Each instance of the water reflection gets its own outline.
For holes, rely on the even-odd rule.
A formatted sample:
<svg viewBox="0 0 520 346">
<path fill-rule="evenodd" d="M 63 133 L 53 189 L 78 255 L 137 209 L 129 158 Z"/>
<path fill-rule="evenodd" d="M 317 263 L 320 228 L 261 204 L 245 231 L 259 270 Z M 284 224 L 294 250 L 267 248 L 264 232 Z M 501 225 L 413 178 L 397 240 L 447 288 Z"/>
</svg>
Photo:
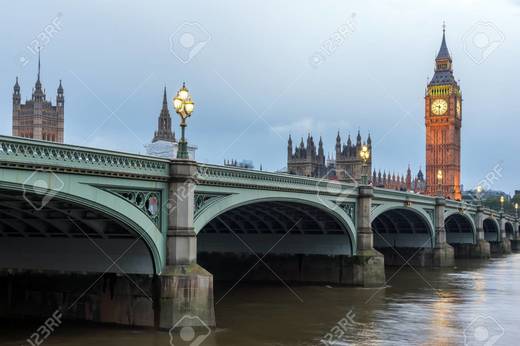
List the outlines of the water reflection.
<svg viewBox="0 0 520 346">
<path fill-rule="evenodd" d="M 448 270 L 403 268 L 391 281 L 388 287 L 380 290 L 345 287 L 315 286 L 299 286 L 293 287 L 304 302 L 300 302 L 285 286 L 262 286 L 241 284 L 230 292 L 216 307 L 218 327 L 201 345 L 211 346 L 324 345 L 324 341 L 333 334 L 335 345 L 462 345 L 466 340 L 499 345 L 517 344 L 520 337 L 519 321 L 520 291 L 520 254 L 507 257 L 484 262 L 469 261 L 457 262 L 457 268 Z M 118 346 L 169 345 L 169 336 L 167 332 L 161 332 L 65 322 L 59 330 L 46 341 L 46 345 L 114 345 Z M 21 345 L 39 324 L 7 321 L 1 325 L 0 345 Z M 230 286 L 216 284 L 216 300 L 225 293 Z M 394 268 L 387 273 L 387 278 L 396 272 Z"/>
</svg>

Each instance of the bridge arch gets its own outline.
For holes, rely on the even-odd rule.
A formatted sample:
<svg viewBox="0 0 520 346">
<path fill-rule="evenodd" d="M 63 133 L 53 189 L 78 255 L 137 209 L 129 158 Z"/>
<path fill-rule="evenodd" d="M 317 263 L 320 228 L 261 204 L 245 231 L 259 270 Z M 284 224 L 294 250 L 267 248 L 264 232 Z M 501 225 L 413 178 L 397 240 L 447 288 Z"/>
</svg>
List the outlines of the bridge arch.
<svg viewBox="0 0 520 346">
<path fill-rule="evenodd" d="M 474 244 L 476 241 L 476 225 L 473 217 L 465 212 L 461 212 L 453 210 L 446 213 L 445 218 L 445 228 L 446 232 L 447 242 L 451 244 Z"/>
<path fill-rule="evenodd" d="M 406 248 L 432 248 L 434 244 L 434 227 L 429 214 L 421 208 L 404 207 L 400 205 L 382 205 L 375 208 L 372 212 L 371 219 L 372 228 L 374 232 L 374 247 L 379 248 L 399 247 Z"/>
<path fill-rule="evenodd" d="M 0 255 L 5 266 L 15 268 L 19 265 L 32 269 L 96 272 L 120 272 L 142 274 L 160 273 L 164 264 L 164 237 L 160 230 L 143 212 L 122 197 L 96 186 L 99 181 L 96 177 L 56 173 L 45 171 L 13 170 L 4 170 L 0 184 L 0 229 L 4 230 L 2 234 L 2 248 Z M 37 203 L 45 196 L 49 197 L 35 208 L 29 201 L 34 198 Z M 42 181 L 49 182 L 50 190 L 43 189 L 38 185 Z M 17 255 L 8 249 L 15 247 L 24 256 L 13 259 Z M 23 235 L 19 230 L 20 226 L 26 231 Z M 12 215 L 10 219 L 6 221 L 6 215 Z M 117 265 L 110 265 L 115 261 Z"/>
<path fill-rule="evenodd" d="M 294 254 L 300 253 L 340 255 L 354 255 L 356 247 L 355 225 L 347 212 L 332 202 L 328 201 L 317 201 L 315 196 L 300 195 L 291 197 L 275 192 L 262 192 L 260 196 L 253 196 L 247 193 L 237 193 L 222 197 L 195 215 L 194 225 L 195 231 L 198 235 L 199 252 L 207 252 L 217 250 L 221 252 L 229 252 L 240 251 L 244 253 L 259 252 Z M 234 243 L 240 245 L 240 249 L 224 246 L 225 239 L 232 239 Z M 286 234 L 291 235 L 291 244 L 285 244 L 281 239 Z M 248 245 L 240 244 L 237 235 Z M 281 242 L 275 247 L 271 248 L 277 241 Z"/>
<path fill-rule="evenodd" d="M 488 241 L 498 241 L 500 236 L 500 226 L 498 222 L 495 218 L 492 217 L 488 217 L 483 220 L 483 225 L 485 240 Z"/>
</svg>

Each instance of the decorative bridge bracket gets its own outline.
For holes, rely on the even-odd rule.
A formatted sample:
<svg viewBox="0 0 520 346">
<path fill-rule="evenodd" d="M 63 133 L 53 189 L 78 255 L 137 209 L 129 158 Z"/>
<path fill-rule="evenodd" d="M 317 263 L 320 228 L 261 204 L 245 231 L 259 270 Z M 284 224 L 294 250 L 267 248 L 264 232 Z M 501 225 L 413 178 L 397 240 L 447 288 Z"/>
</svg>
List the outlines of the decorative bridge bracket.
<svg viewBox="0 0 520 346">
<path fill-rule="evenodd" d="M 355 203 L 349 202 L 333 202 L 337 205 L 349 216 L 355 226 L 356 223 L 356 207 Z"/>
<path fill-rule="evenodd" d="M 435 224 L 435 210 L 433 209 L 428 208 L 424 208 L 424 210 L 429 216 L 432 223 L 433 224 Z"/>
<path fill-rule="evenodd" d="M 221 194 L 201 193 L 195 193 L 194 200 L 194 218 L 198 217 L 199 214 L 206 209 L 211 205 L 220 200 L 230 195 L 228 194 Z"/>
<path fill-rule="evenodd" d="M 108 189 L 106 190 L 117 195 L 125 199 L 131 203 L 135 206 L 141 211 L 156 225 L 159 230 L 161 229 L 161 191 L 124 190 L 126 189 Z"/>
</svg>

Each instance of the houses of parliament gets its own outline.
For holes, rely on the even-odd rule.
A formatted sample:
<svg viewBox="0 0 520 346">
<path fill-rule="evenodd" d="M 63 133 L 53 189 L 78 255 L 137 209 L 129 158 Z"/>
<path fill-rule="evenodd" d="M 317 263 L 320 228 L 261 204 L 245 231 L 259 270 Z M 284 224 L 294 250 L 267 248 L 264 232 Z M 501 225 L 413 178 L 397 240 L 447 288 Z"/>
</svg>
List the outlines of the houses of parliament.
<svg viewBox="0 0 520 346">
<path fill-rule="evenodd" d="M 461 200 L 460 160 L 462 113 L 462 93 L 453 73 L 452 59 L 447 46 L 445 28 L 443 28 L 441 45 L 435 60 L 434 75 L 427 85 L 425 94 L 426 164 L 426 178 L 421 170 L 413 177 L 409 166 L 406 173 L 402 175 L 372 170 L 372 154 L 367 161 L 365 166 L 360 154 L 364 145 L 372 152 L 372 142 L 370 134 L 364 142 L 359 132 L 354 143 L 348 135 L 347 143 L 343 143 L 339 131 L 336 138 L 335 151 L 335 157 L 325 158 L 323 141 L 321 137 L 316 148 L 313 136 L 309 133 L 305 144 L 303 137 L 299 143 L 293 150 L 293 141 L 289 135 L 287 154 L 287 173 L 313 177 L 322 177 L 348 182 L 360 182 L 364 174 L 368 177 L 370 183 L 377 187 L 421 193 L 431 195 L 442 195 L 450 199 Z"/>
<path fill-rule="evenodd" d="M 21 100 L 21 90 L 17 76 L 13 90 L 12 105 L 13 103 L 12 118 L 12 135 L 15 136 L 63 143 L 64 139 L 64 91 L 61 80 L 57 89 L 56 102 L 54 106 L 52 102 L 47 100 L 45 90 L 42 85 L 40 78 L 41 67 L 40 62 L 40 56 L 38 56 L 38 66 L 37 79 L 34 87 L 32 91 L 32 97 L 23 104 Z"/>
<path fill-rule="evenodd" d="M 410 166 L 404 175 L 372 170 L 372 140 L 369 134 L 364 141 L 359 131 L 354 142 L 349 135 L 345 143 L 338 132 L 335 143 L 334 157 L 325 157 L 324 143 L 321 137 L 316 145 L 313 136 L 309 133 L 305 142 L 302 137 L 298 144 L 293 146 L 293 139 L 289 136 L 287 152 L 287 172 L 293 174 L 351 182 L 361 180 L 363 175 L 367 176 L 370 183 L 374 186 L 398 190 L 413 191 L 430 195 L 442 194 L 449 199 L 461 200 L 460 158 L 462 113 L 462 96 L 460 88 L 453 74 L 452 59 L 446 44 L 445 28 L 443 31 L 441 46 L 436 57 L 434 75 L 427 85 L 425 95 L 426 163 L 426 176 L 420 169 L 413 177 Z M 38 68 L 36 82 L 30 99 L 22 103 L 18 77 L 13 89 L 12 135 L 15 136 L 62 143 L 64 138 L 64 91 L 61 81 L 57 89 L 55 106 L 48 100 L 40 79 L 40 56 L 38 56 Z M 148 154 L 171 157 L 176 149 L 176 140 L 171 128 L 171 120 L 167 107 L 166 89 L 164 90 L 163 105 L 158 121 L 158 128 L 152 142 L 147 148 Z M 360 154 L 362 146 L 366 146 L 371 154 L 365 165 Z M 196 147 L 190 147 L 190 157 L 194 158 Z"/>
</svg>

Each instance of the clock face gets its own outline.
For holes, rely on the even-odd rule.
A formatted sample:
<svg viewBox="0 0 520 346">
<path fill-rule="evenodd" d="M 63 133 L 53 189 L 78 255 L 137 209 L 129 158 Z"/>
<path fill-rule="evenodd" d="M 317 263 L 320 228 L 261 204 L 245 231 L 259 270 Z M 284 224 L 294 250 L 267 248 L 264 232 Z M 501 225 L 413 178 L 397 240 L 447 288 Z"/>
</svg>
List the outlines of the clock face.
<svg viewBox="0 0 520 346">
<path fill-rule="evenodd" d="M 442 115 L 446 113 L 448 108 L 448 104 L 445 100 L 441 99 L 437 99 L 432 103 L 431 107 L 431 111 L 436 115 Z"/>
<path fill-rule="evenodd" d="M 457 110 L 457 114 L 460 118 L 461 114 L 461 104 L 460 100 L 457 100 L 457 105 L 456 103 Z"/>
</svg>

